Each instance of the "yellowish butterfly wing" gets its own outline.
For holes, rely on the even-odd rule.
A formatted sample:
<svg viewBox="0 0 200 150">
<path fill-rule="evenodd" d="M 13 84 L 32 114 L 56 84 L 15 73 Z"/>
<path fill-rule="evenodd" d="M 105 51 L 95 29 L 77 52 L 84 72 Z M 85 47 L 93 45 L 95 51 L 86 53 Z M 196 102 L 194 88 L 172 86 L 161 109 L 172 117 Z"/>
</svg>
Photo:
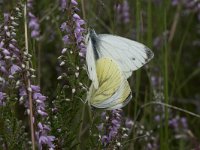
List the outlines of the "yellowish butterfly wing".
<svg viewBox="0 0 200 150">
<path fill-rule="evenodd" d="M 119 93 L 117 100 L 116 98 L 115 101 L 111 103 L 110 104 L 108 109 L 111 110 L 111 109 L 115 109 L 122 108 L 124 106 L 131 100 L 132 96 L 130 87 L 128 81 L 125 79 L 124 79 L 122 84 L 120 88 L 119 87 L 120 92 L 119 90 L 120 95 Z M 112 97 L 111 98 L 112 100 Z"/>
<path fill-rule="evenodd" d="M 99 88 L 97 89 L 94 88 L 94 84 L 92 83 L 88 94 L 88 98 L 89 104 L 95 107 L 109 109 L 117 109 L 114 107 L 118 106 L 117 108 L 123 107 L 124 106 L 124 102 L 129 96 L 131 92 L 128 82 L 123 75 L 123 74 L 120 68 L 114 60 L 110 58 L 105 57 L 97 60 L 96 64 L 97 76 L 99 84 Z"/>
<path fill-rule="evenodd" d="M 99 84 L 99 88 L 97 89 L 93 89 L 92 87 L 91 103 L 97 103 L 107 99 L 112 95 L 113 95 L 116 90 L 117 90 L 121 83 L 122 77 L 122 75 L 119 69 L 118 68 L 117 64 L 113 62 L 113 60 L 109 58 L 102 58 L 98 60 L 97 60 L 96 64 L 97 72 L 97 76 Z M 94 85 L 92 84 L 91 86 L 93 87 Z"/>
</svg>

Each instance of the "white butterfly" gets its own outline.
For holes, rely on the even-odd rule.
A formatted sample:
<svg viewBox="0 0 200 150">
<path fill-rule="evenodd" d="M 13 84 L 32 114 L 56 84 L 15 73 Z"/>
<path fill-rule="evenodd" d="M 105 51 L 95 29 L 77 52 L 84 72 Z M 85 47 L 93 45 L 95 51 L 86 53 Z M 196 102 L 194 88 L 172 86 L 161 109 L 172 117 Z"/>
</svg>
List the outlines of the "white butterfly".
<svg viewBox="0 0 200 150">
<path fill-rule="evenodd" d="M 126 81 L 128 77 L 130 77 L 133 71 L 138 69 L 148 62 L 152 59 L 154 55 L 152 51 L 149 48 L 142 44 L 132 40 L 118 36 L 106 34 L 101 34 L 97 35 L 94 30 L 89 30 L 89 32 L 87 36 L 86 37 L 87 50 L 86 55 L 86 59 L 88 74 L 89 77 L 92 81 L 92 87 L 97 90 L 99 88 L 99 81 L 97 73 L 96 64 L 97 60 L 105 57 L 113 59 L 119 67 Z M 112 100 L 112 103 L 108 103 L 110 104 L 104 107 L 109 108 L 115 100 Z M 103 103 L 104 103 L 109 100 L 102 100 L 102 106 L 103 108 Z M 90 90 L 88 95 L 91 95 L 91 90 Z M 96 107 L 100 108 L 101 104 L 100 104 Z M 90 99 L 87 100 L 90 101 Z"/>
</svg>

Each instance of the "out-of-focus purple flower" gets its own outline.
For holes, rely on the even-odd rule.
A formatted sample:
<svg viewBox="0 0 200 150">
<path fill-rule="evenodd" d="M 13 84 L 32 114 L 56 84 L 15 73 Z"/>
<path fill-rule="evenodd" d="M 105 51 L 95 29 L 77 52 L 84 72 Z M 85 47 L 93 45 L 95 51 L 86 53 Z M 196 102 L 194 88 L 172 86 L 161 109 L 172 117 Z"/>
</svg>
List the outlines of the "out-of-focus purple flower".
<svg viewBox="0 0 200 150">
<path fill-rule="evenodd" d="M 98 125 L 97 128 L 99 131 L 102 131 L 104 124 L 105 123 L 102 123 Z"/>
<path fill-rule="evenodd" d="M 61 24 L 61 28 L 60 26 L 62 32 L 66 31 L 68 33 L 70 30 L 66 22 L 65 22 Z"/>
<path fill-rule="evenodd" d="M 177 5 L 180 1 L 181 0 L 172 0 L 172 2 L 171 2 L 173 6 Z"/>
<path fill-rule="evenodd" d="M 67 0 L 60 0 L 60 6 L 62 10 L 65 10 L 67 7 Z"/>
<path fill-rule="evenodd" d="M 74 5 L 78 5 L 77 1 L 75 0 L 71 0 L 71 4 Z"/>
<path fill-rule="evenodd" d="M 108 136 L 104 135 L 103 137 L 102 135 L 101 141 L 102 139 L 102 144 L 103 142 L 106 146 L 110 141 L 110 140 Z"/>
<path fill-rule="evenodd" d="M 30 12 L 29 13 L 29 17 L 33 18 L 29 21 L 29 28 L 33 29 L 37 29 L 38 31 L 39 27 L 38 20 L 36 19 L 34 15 Z"/>
<path fill-rule="evenodd" d="M 28 25 L 31 30 L 31 37 L 38 40 L 40 35 L 40 26 L 38 18 L 33 14 L 33 0 L 28 0 L 27 2 L 28 10 L 28 14 L 29 20 Z"/>
<path fill-rule="evenodd" d="M 68 35 L 64 35 L 66 36 L 63 36 L 62 41 L 63 39 L 64 44 L 70 44 L 71 42 Z"/>
<path fill-rule="evenodd" d="M 169 125 L 176 129 L 178 128 L 178 119 L 176 118 L 171 118 L 173 119 L 169 120 Z"/>
<path fill-rule="evenodd" d="M 155 121 L 160 122 L 161 120 L 161 119 L 160 115 L 157 115 L 154 117 Z"/>
<path fill-rule="evenodd" d="M 5 13 L 3 14 L 4 16 L 4 22 L 8 22 L 10 15 L 9 13 Z"/>
<path fill-rule="evenodd" d="M 153 42 L 153 46 L 158 49 L 162 49 L 161 48 L 163 45 L 165 40 L 167 40 L 169 35 L 169 31 L 164 31 L 163 33 L 155 38 Z"/>
<path fill-rule="evenodd" d="M 187 119 L 185 117 L 181 117 L 181 119 L 179 116 L 175 116 L 177 117 L 171 119 L 170 121 L 169 119 L 169 124 L 175 131 L 176 132 L 181 131 L 179 130 L 184 130 L 188 128 Z"/>
<path fill-rule="evenodd" d="M 5 105 L 4 98 L 6 97 L 6 93 L 0 92 L 0 106 L 4 106 Z"/>
<path fill-rule="evenodd" d="M 192 12 L 196 13 L 199 21 L 200 21 L 200 17 L 199 19 L 200 13 L 200 1 L 196 0 L 172 0 L 172 2 L 171 2 L 173 6 L 175 6 L 179 5 L 179 4 L 183 6 L 183 14 L 186 15 L 190 14 Z"/>
<path fill-rule="evenodd" d="M 184 117 L 181 118 L 181 123 L 183 127 L 183 128 L 187 129 L 188 128 L 187 119 Z"/>
<path fill-rule="evenodd" d="M 127 118 L 125 122 L 125 127 L 129 129 L 129 130 L 133 127 L 134 123 L 131 119 Z"/>
<path fill-rule="evenodd" d="M 130 22 L 130 18 L 129 5 L 127 0 L 124 0 L 122 4 L 117 4 L 115 7 L 117 18 L 118 22 L 122 22 L 122 23 L 126 24 Z"/>
</svg>

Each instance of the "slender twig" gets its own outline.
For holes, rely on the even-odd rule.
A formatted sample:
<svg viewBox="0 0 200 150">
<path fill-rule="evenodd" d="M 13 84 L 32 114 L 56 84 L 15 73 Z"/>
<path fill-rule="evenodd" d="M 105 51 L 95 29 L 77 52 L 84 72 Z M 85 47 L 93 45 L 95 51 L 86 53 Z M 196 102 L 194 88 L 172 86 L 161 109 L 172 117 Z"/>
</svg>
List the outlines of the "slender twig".
<svg viewBox="0 0 200 150">
<path fill-rule="evenodd" d="M 85 4 L 84 0 L 81 0 L 81 5 L 82 9 L 83 19 L 86 20 L 85 5 Z"/>
<path fill-rule="evenodd" d="M 170 31 L 169 38 L 169 42 L 171 43 L 174 37 L 174 35 L 176 31 L 177 25 L 179 21 L 181 8 L 181 3 L 180 3 L 177 8 L 177 11 L 174 17 L 173 23 Z"/>
<path fill-rule="evenodd" d="M 56 6 L 55 4 L 53 8 L 49 8 L 49 9 L 45 14 L 44 12 L 45 15 L 41 17 L 41 20 L 40 18 L 39 23 L 43 22 L 46 18 L 48 16 L 49 16 L 54 13 L 54 12 L 59 6 L 57 3 Z"/>
<path fill-rule="evenodd" d="M 134 122 L 136 121 L 141 112 L 141 110 L 145 108 L 146 107 L 154 105 L 161 105 L 172 109 L 177 110 L 181 112 L 183 112 L 190 115 L 195 117 L 200 118 L 200 115 L 198 114 L 196 114 L 187 110 L 181 108 L 171 105 L 161 102 L 154 101 L 152 102 L 147 103 L 143 105 L 142 105 L 139 111 L 138 112 Z"/>
<path fill-rule="evenodd" d="M 35 139 L 34 132 L 33 117 L 33 109 L 32 98 L 31 83 L 29 78 L 29 74 L 27 71 L 27 80 L 28 94 L 29 106 L 30 112 L 29 117 L 30 121 L 31 133 L 32 149 L 33 150 L 35 150 Z M 28 54 L 28 36 L 27 21 L 27 5 L 25 1 L 24 8 L 24 23 L 25 39 L 25 49 Z M 29 63 L 30 62 L 26 61 L 26 68 L 29 68 Z"/>
<path fill-rule="evenodd" d="M 139 139 L 144 138 L 148 136 L 147 134 L 143 135 L 142 135 L 134 138 L 126 141 L 122 143 L 122 145 L 126 145 L 127 143 L 132 142 Z"/>
</svg>

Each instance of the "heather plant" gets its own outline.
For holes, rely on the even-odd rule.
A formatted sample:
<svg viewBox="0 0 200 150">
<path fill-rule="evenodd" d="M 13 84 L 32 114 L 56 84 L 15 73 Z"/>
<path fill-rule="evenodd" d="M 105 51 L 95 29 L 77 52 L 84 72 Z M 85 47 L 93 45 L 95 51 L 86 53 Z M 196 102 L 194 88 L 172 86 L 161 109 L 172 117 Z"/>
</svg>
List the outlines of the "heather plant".
<svg viewBox="0 0 200 150">
<path fill-rule="evenodd" d="M 194 149 L 200 149 L 200 134 L 199 130 L 200 122 L 200 98 L 199 85 L 200 62 L 199 41 L 200 2 L 196 0 L 123 0 L 114 1 L 98 0 L 59 0 L 53 1 L 45 0 L 41 1 L 37 0 L 0 0 L 0 149 L 5 150 L 38 149 L 42 150 L 65 149 L 105 149 L 109 150 L 118 149 L 170 150 L 175 149 L 185 150 Z M 85 38 L 89 28 L 93 28 L 98 33 L 114 34 L 138 41 L 148 46 L 155 54 L 154 59 L 142 69 L 135 71 L 129 79 L 133 97 L 130 103 L 121 109 L 111 110 L 104 110 L 91 107 L 85 102 L 90 83 L 87 72 L 85 59 L 86 47 Z"/>
</svg>

